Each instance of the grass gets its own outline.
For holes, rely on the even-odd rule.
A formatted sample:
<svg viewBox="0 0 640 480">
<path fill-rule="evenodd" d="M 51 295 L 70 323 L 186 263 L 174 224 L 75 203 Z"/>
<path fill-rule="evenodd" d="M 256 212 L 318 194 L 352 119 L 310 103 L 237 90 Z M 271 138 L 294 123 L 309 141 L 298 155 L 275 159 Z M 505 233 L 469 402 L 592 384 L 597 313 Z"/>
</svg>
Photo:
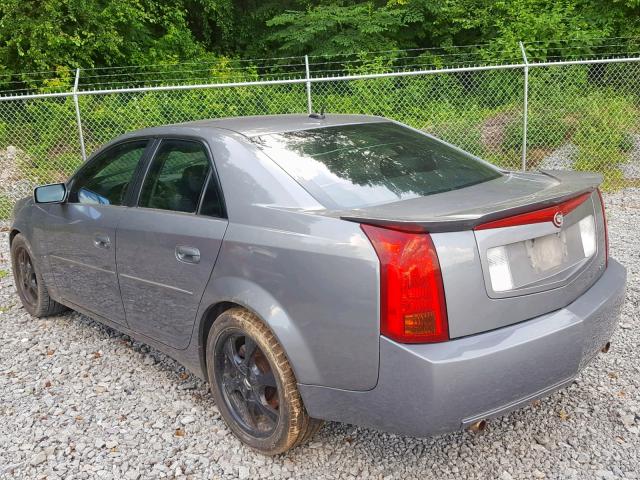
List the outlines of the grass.
<svg viewBox="0 0 640 480">
<path fill-rule="evenodd" d="M 570 132 L 570 124 L 566 119 L 554 113 L 531 111 L 528 116 L 527 143 L 528 148 L 538 148 L 555 149 L 565 142 Z M 515 145 L 521 145 L 523 136 L 523 123 L 520 118 L 519 121 L 512 122 L 507 128 L 505 142 L 508 146 Z"/>
</svg>

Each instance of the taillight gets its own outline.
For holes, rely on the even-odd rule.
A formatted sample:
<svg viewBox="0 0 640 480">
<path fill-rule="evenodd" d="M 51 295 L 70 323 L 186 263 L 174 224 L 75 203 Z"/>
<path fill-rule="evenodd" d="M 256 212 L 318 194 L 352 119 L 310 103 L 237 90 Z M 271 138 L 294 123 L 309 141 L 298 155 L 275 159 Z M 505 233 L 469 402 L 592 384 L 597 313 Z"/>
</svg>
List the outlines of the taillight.
<svg viewBox="0 0 640 480">
<path fill-rule="evenodd" d="M 605 265 L 608 266 L 609 249 L 608 230 L 604 200 L 600 189 L 597 189 L 601 205 L 603 218 L 604 233 L 605 239 Z"/>
<path fill-rule="evenodd" d="M 382 334 L 400 343 L 423 343 L 444 341 L 449 339 L 447 314 L 443 283 L 437 254 L 429 233 L 412 233 L 362 224 L 362 229 L 370 240 L 380 261 L 380 329 Z"/>
<path fill-rule="evenodd" d="M 491 221 L 478 225 L 473 229 L 478 230 L 490 229 L 538 223 L 552 222 L 557 214 L 561 213 L 566 216 L 587 200 L 591 195 L 591 193 L 586 193 L 557 205 L 544 208 Z"/>
</svg>

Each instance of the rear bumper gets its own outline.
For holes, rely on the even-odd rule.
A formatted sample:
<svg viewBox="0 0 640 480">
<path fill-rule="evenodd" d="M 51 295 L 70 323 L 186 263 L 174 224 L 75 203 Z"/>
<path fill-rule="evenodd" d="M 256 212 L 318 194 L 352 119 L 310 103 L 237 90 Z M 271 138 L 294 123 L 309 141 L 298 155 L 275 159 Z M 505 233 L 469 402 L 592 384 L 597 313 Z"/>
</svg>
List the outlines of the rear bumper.
<svg viewBox="0 0 640 480">
<path fill-rule="evenodd" d="M 380 345 L 380 367 L 378 383 L 374 389 L 362 392 L 341 390 L 317 386 L 299 385 L 306 408 L 312 417 L 351 423 L 414 436 L 423 436 L 456 430 L 478 420 L 502 414 L 558 389 L 570 382 L 609 339 L 616 327 L 625 294 L 626 269 L 611 258 L 608 268 L 597 282 L 579 298 L 565 308 L 518 324 L 440 344 L 424 345 L 401 345 L 381 336 Z"/>
</svg>

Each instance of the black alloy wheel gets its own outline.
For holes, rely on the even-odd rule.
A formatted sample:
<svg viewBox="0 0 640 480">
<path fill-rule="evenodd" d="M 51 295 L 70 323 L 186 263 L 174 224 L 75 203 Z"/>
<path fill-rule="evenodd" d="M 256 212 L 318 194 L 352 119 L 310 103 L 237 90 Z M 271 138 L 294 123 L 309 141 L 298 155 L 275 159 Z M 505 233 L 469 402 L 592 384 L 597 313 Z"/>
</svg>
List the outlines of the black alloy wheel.
<svg viewBox="0 0 640 480">
<path fill-rule="evenodd" d="M 233 433 L 246 445 L 266 455 L 277 455 L 306 442 L 321 428 L 323 422 L 308 415 L 298 389 L 296 378 L 285 351 L 269 327 L 254 314 L 241 307 L 234 307 L 223 312 L 216 318 L 207 335 L 205 356 L 207 373 L 213 398 L 223 419 Z"/>
<path fill-rule="evenodd" d="M 276 380 L 271 366 L 267 358 L 257 344 L 255 340 L 245 333 L 236 330 L 229 332 L 217 341 L 215 356 L 216 377 L 220 389 L 223 393 L 225 402 L 231 414 L 240 427 L 253 437 L 267 437 L 272 434 L 278 423 L 280 414 L 279 407 L 280 402 Z"/>
<path fill-rule="evenodd" d="M 26 303 L 33 308 L 36 308 L 38 301 L 38 282 L 35 270 L 29 253 L 25 246 L 21 246 L 15 250 L 15 264 L 17 268 L 16 273 L 16 287 L 19 291 L 19 293 Z"/>
<path fill-rule="evenodd" d="M 41 317 L 58 314 L 67 309 L 65 307 L 51 298 L 45 282 L 40 272 L 38 263 L 34 257 L 30 244 L 22 234 L 18 233 L 11 239 L 11 261 L 14 279 L 14 284 L 23 306 L 28 313 L 35 317 Z"/>
</svg>

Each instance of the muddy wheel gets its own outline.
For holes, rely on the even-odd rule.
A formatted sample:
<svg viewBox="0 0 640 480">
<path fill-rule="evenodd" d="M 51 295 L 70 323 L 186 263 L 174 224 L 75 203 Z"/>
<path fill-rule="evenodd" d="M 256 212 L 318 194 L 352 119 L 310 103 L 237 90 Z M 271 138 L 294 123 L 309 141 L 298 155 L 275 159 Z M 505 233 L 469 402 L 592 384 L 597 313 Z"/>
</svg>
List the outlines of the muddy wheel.
<svg viewBox="0 0 640 480">
<path fill-rule="evenodd" d="M 47 288 L 36 263 L 35 263 L 31 248 L 24 236 L 18 233 L 11 243 L 11 255 L 14 280 L 17 292 L 26 311 L 36 317 L 42 317 L 56 314 L 63 311 L 67 308 L 56 302 L 50 298 Z"/>
<path fill-rule="evenodd" d="M 297 388 L 293 372 L 283 349 L 269 329 L 253 314 L 243 309 L 235 308 L 222 313 L 214 323 L 209 333 L 207 343 L 207 365 L 210 388 L 223 418 L 231 430 L 242 442 L 264 454 L 273 455 L 284 452 L 308 440 L 323 423 L 308 416 Z"/>
</svg>

